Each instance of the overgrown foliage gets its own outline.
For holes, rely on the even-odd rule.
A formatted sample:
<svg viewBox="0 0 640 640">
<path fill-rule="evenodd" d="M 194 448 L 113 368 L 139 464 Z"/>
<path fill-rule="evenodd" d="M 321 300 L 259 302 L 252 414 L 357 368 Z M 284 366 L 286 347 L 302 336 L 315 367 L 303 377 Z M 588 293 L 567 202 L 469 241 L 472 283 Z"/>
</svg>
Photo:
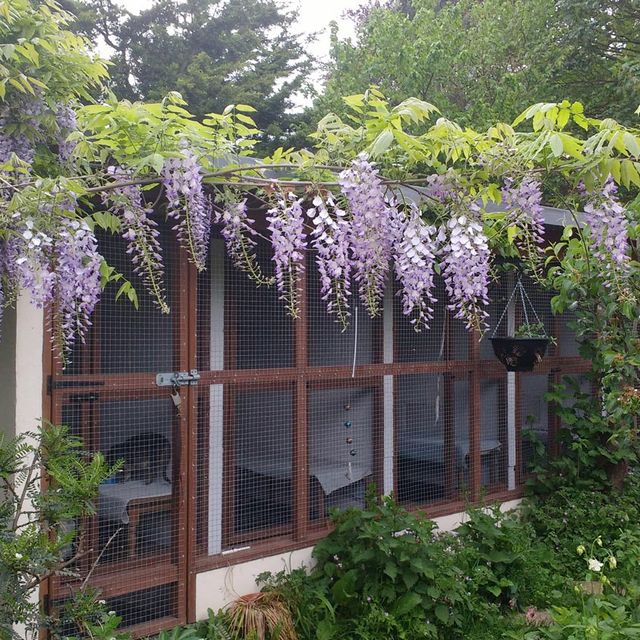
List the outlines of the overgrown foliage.
<svg viewBox="0 0 640 640">
<path fill-rule="evenodd" d="M 608 0 L 496 0 L 474 1 L 424 0 L 371 2 L 354 16 L 357 28 L 356 40 L 341 40 L 334 34 L 326 88 L 309 115 L 312 121 L 329 110 L 346 113 L 341 96 L 356 93 L 369 84 L 376 84 L 395 102 L 409 95 L 434 102 L 453 119 L 475 128 L 489 126 L 498 120 L 509 121 L 532 102 L 557 102 L 568 95 L 583 103 L 588 112 L 599 117 L 613 117 L 630 125 L 637 106 L 639 51 L 636 35 L 640 17 L 640 10 L 633 0 L 612 1 Z"/>
<path fill-rule="evenodd" d="M 37 638 L 43 628 L 53 629 L 54 635 L 62 628 L 74 629 L 83 634 L 89 633 L 98 640 L 115 637 L 119 619 L 100 604 L 96 593 L 84 586 L 59 612 L 43 612 L 37 599 L 33 597 L 39 585 L 52 576 L 74 576 L 76 564 L 94 549 L 88 549 L 83 531 L 76 526 L 80 518 L 94 514 L 98 487 L 114 470 L 108 468 L 100 454 L 90 455 L 83 451 L 81 441 L 72 435 L 66 427 L 48 425 L 36 432 L 23 435 L 11 441 L 0 437 L 0 582 L 0 638 L 14 638 L 14 624 L 22 625 L 25 635 L 22 639 Z"/>
</svg>

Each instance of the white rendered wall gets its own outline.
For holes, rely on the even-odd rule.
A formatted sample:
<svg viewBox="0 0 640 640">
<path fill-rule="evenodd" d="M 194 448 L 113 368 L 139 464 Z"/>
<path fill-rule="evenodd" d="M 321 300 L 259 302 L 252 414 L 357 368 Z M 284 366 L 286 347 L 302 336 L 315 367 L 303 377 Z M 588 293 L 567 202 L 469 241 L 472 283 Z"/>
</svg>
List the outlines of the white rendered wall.
<svg viewBox="0 0 640 640">
<path fill-rule="evenodd" d="M 26 431 L 33 431 L 43 417 L 43 407 L 42 403 L 43 389 L 43 353 L 44 337 L 43 332 L 44 320 L 43 311 L 32 306 L 26 296 L 20 296 L 17 303 L 16 310 L 15 388 L 15 429 L 17 434 Z"/>
<path fill-rule="evenodd" d="M 241 595 L 259 591 L 255 579 L 258 574 L 267 571 L 274 573 L 284 570 L 288 571 L 304 566 L 309 568 L 312 564 L 312 546 L 303 549 L 258 559 L 197 574 L 196 579 L 196 619 L 203 619 L 207 617 L 207 612 L 209 608 L 215 611 L 223 607 Z M 433 519 L 441 531 L 451 531 L 465 521 L 466 514 L 462 512 Z M 513 500 L 502 503 L 501 510 L 506 511 L 518 508 L 521 500 Z"/>
<path fill-rule="evenodd" d="M 2 432 L 8 437 L 13 437 L 22 433 L 34 430 L 40 422 L 43 415 L 43 351 L 44 337 L 43 332 L 44 320 L 43 311 L 32 306 L 27 296 L 21 295 L 17 301 L 15 311 L 11 311 L 11 316 L 3 328 L 1 340 L 5 343 L 0 350 L 1 383 L 11 390 L 12 397 L 5 393 L 0 404 L 0 415 L 2 419 Z M 19 638 L 25 637 L 24 629 L 19 624 L 13 627 Z M 40 597 L 37 589 L 33 595 L 34 602 Z"/>
</svg>

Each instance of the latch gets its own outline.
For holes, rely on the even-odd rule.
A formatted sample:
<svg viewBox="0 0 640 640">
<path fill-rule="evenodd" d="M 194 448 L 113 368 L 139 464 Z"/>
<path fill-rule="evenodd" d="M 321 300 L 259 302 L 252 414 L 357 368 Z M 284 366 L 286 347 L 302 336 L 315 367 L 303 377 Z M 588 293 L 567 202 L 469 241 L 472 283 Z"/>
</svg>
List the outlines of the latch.
<svg viewBox="0 0 640 640">
<path fill-rule="evenodd" d="M 156 385 L 160 387 L 165 387 L 169 386 L 173 387 L 188 386 L 196 385 L 200 379 L 200 374 L 195 368 L 189 371 L 161 373 L 156 375 Z"/>
</svg>

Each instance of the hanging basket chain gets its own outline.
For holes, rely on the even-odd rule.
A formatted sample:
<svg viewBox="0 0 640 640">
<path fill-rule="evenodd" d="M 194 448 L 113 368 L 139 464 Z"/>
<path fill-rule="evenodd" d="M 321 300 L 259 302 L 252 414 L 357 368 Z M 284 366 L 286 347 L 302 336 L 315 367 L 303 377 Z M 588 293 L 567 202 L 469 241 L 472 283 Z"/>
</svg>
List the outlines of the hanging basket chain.
<svg viewBox="0 0 640 640">
<path fill-rule="evenodd" d="M 517 281 L 504 308 L 497 324 L 492 334 L 492 338 L 496 337 L 496 334 L 501 325 L 506 314 L 516 294 L 516 292 L 519 293 L 522 304 L 526 325 L 530 326 L 529 315 L 527 309 L 527 302 L 535 318 L 536 322 L 544 328 L 544 325 L 540 319 L 522 283 L 522 273 L 520 273 Z M 547 335 L 545 328 L 545 336 Z"/>
</svg>

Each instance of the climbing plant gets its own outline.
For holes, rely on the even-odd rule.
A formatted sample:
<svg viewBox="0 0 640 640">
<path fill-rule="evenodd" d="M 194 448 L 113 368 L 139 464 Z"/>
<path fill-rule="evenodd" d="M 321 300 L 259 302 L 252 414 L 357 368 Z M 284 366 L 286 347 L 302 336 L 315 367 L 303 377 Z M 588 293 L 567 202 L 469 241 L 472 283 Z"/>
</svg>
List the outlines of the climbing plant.
<svg viewBox="0 0 640 640">
<path fill-rule="evenodd" d="M 90 54 L 86 42 L 64 30 L 69 17 L 52 2 L 37 5 L 21 0 L 0 5 L 1 56 L 0 213 L 0 285 L 5 304 L 11 304 L 19 290 L 28 292 L 34 304 L 52 308 L 54 344 L 60 357 L 66 361 L 75 342 L 85 338 L 93 311 L 107 282 L 118 281 L 120 294 L 137 303 L 136 287 L 146 288 L 162 313 L 169 311 L 163 283 L 164 259 L 159 242 L 158 215 L 165 216 L 196 269 L 205 270 L 211 226 L 218 225 L 233 262 L 258 284 L 275 286 L 290 315 L 298 316 L 297 283 L 302 274 L 304 249 L 314 248 L 327 310 L 345 327 L 356 295 L 372 316 L 379 314 L 384 287 L 392 276 L 398 280 L 403 310 L 417 330 L 427 330 L 434 309 L 434 274 L 442 273 L 453 313 L 480 335 L 487 327 L 487 308 L 495 255 L 521 259 L 535 277 L 557 288 L 556 309 L 577 306 L 578 320 L 589 333 L 615 317 L 614 330 L 603 329 L 589 348 L 601 366 L 597 382 L 615 393 L 603 399 L 602 455 L 627 456 L 635 425 L 615 418 L 621 400 L 636 405 L 635 359 L 627 359 L 628 326 L 638 314 L 636 231 L 628 206 L 640 184 L 640 129 L 624 127 L 612 119 L 591 119 L 578 102 L 534 104 L 511 124 L 501 123 L 479 132 L 445 118 L 434 105 L 412 97 L 392 106 L 376 87 L 344 99 L 348 117 L 328 114 L 320 120 L 308 149 L 278 149 L 270 158 L 251 158 L 258 131 L 249 105 L 236 104 L 197 120 L 177 92 L 151 105 L 118 100 L 101 88 L 106 66 Z M 135 268 L 131 283 L 101 256 L 95 233 L 98 228 L 124 237 Z M 273 275 L 260 270 L 254 252 L 259 233 L 248 216 L 247 195 L 261 199 L 267 211 L 266 239 L 273 248 Z M 570 209 L 575 222 L 545 257 L 542 202 Z"/>
</svg>

